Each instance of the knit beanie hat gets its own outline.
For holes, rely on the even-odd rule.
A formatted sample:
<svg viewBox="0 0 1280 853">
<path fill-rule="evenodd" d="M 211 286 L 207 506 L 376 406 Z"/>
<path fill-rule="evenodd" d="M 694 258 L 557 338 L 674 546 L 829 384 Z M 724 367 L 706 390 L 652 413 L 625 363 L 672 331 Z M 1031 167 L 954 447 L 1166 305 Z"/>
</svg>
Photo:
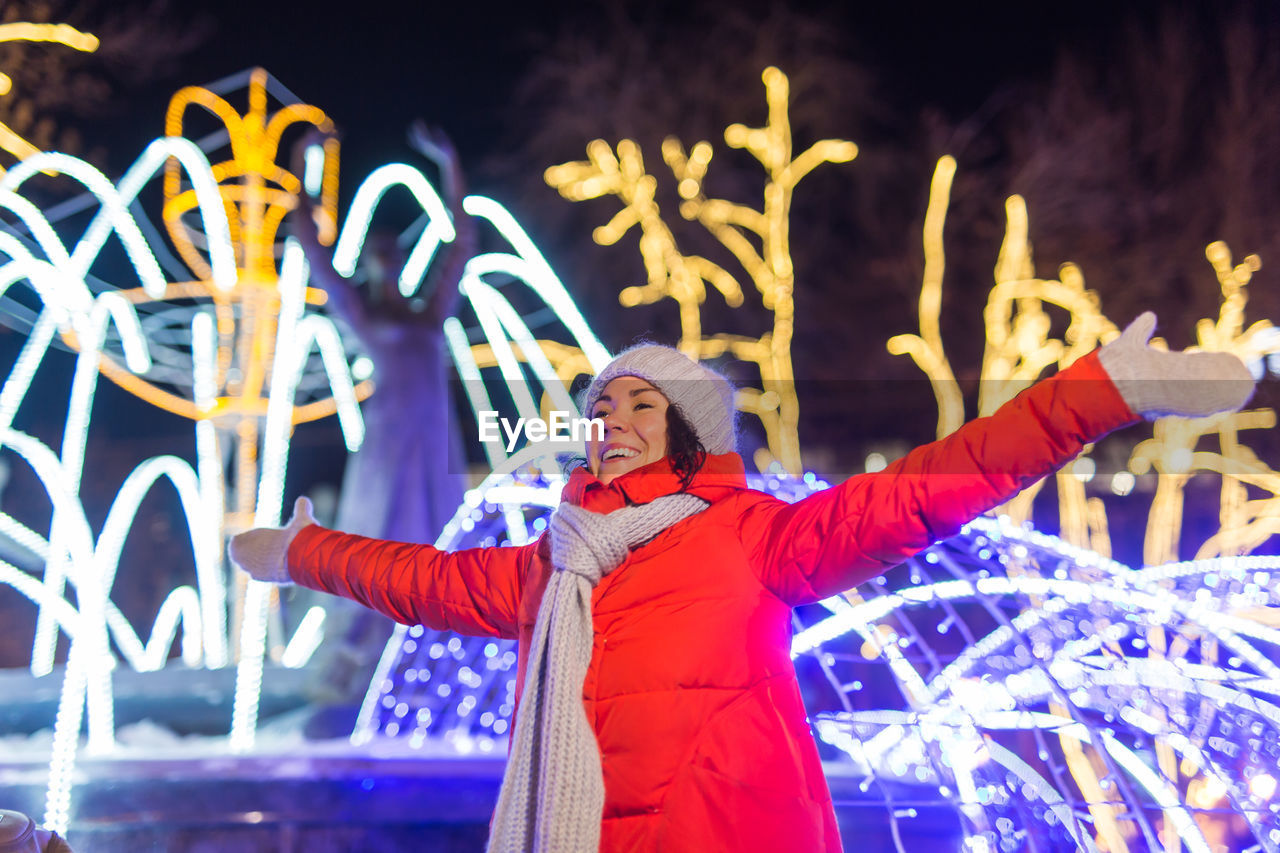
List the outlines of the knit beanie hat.
<svg viewBox="0 0 1280 853">
<path fill-rule="evenodd" d="M 596 376 L 585 393 L 581 410 L 588 418 L 607 384 L 618 377 L 633 376 L 647 381 L 660 391 L 690 426 L 707 452 L 712 455 L 733 452 L 735 448 L 735 412 L 732 387 L 727 379 L 716 372 L 694 361 L 674 348 L 653 344 L 642 344 L 623 351 Z"/>
</svg>

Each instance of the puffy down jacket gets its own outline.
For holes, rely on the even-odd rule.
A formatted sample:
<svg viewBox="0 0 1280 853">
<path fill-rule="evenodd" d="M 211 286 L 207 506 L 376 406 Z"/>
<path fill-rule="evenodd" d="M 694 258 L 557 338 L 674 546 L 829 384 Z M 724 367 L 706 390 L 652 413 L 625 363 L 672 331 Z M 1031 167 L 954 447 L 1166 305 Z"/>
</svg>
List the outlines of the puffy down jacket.
<svg viewBox="0 0 1280 853">
<path fill-rule="evenodd" d="M 861 475 L 791 505 L 746 486 L 742 461 L 735 453 L 710 457 L 687 491 L 709 500 L 710 508 L 673 526 L 632 552 L 593 592 L 594 644 L 582 698 L 600 747 L 606 793 L 601 851 L 840 851 L 834 812 L 789 655 L 792 608 L 849 589 L 933 543 L 1073 458 L 1086 444 L 1135 419 L 1095 358 L 1090 357 L 1027 390 L 988 418 L 975 420 L 943 440 L 922 446 L 877 474 Z M 311 526 L 298 533 L 287 555 L 291 576 L 305 586 L 355 599 L 405 624 L 421 624 L 466 634 L 518 638 L 522 660 L 551 567 L 546 539 L 525 546 L 442 552 L 433 548 L 363 538 Z M 618 477 L 606 487 L 582 468 L 572 474 L 562 499 L 604 513 L 679 490 L 679 482 L 664 460 Z"/>
</svg>

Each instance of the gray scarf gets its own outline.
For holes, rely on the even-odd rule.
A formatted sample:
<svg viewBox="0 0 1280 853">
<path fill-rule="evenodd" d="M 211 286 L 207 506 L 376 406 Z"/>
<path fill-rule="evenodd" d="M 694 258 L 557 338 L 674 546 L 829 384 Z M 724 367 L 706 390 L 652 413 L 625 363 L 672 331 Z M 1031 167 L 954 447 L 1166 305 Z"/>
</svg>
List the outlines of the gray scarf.
<svg viewBox="0 0 1280 853">
<path fill-rule="evenodd" d="M 625 559 L 630 549 L 648 541 L 673 524 L 707 508 L 707 501 L 684 493 L 660 497 L 650 503 L 601 514 L 563 503 L 553 515 L 549 527 L 553 572 L 540 603 L 527 663 L 523 695 L 487 848 L 488 853 L 597 853 L 605 795 L 599 749 L 584 709 L 582 689 L 591 654 L 593 633 L 591 603 L 593 588 Z"/>
</svg>

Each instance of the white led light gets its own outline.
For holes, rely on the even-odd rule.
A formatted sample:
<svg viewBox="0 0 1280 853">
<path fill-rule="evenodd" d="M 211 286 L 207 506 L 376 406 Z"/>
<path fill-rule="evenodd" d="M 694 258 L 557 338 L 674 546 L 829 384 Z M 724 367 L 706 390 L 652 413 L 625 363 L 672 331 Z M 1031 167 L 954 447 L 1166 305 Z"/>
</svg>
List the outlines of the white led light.
<svg viewBox="0 0 1280 853">
<path fill-rule="evenodd" d="M 203 513 L 198 519 L 188 515 L 201 600 L 205 664 L 212 669 L 226 666 L 229 657 L 227 631 L 226 590 L 222 569 L 222 522 L 225 512 L 223 480 L 217 434 L 213 421 L 206 418 L 196 422 L 197 476 Z M 216 366 L 217 336 L 214 319 L 208 312 L 200 311 L 192 318 L 193 393 L 196 405 L 201 411 L 210 411 L 216 403 Z"/>
<path fill-rule="evenodd" d="M 326 614 L 322 606 L 313 606 L 307 611 L 281 656 L 281 664 L 286 667 L 296 669 L 305 666 L 324 639 L 323 627 Z"/>
<path fill-rule="evenodd" d="M 522 280 L 553 310 L 569 331 L 576 345 L 584 352 L 595 374 L 609 364 L 611 356 L 592 331 L 565 288 L 527 234 L 510 213 L 498 202 L 482 196 L 467 196 L 463 202 L 464 211 L 470 215 L 486 219 L 494 225 L 502 236 L 512 244 L 517 254 L 494 254 L 478 255 L 468 263 L 468 271 L 480 275 L 482 271 L 503 272 Z"/>
<path fill-rule="evenodd" d="M 303 186 L 305 192 L 309 195 L 314 197 L 319 195 L 322 189 L 322 185 L 325 155 L 323 145 L 312 144 L 306 147 L 304 155 L 305 161 Z"/>
<path fill-rule="evenodd" d="M 237 669 L 232 714 L 232 724 L 228 742 L 231 753 L 244 754 L 254 746 L 264 662 L 267 606 L 271 588 L 269 584 L 250 579 L 245 592 L 240 646 L 241 656 Z"/>
<path fill-rule="evenodd" d="M 1266 773 L 1260 773 L 1248 781 L 1250 793 L 1256 798 L 1265 801 L 1271 800 L 1275 795 L 1277 788 L 1277 781 L 1275 777 Z"/>
<path fill-rule="evenodd" d="M 359 356 L 351 363 L 351 374 L 353 379 L 358 382 L 368 379 L 374 375 L 375 367 L 373 360 L 366 356 Z"/>
<path fill-rule="evenodd" d="M 428 216 L 427 224 L 410 254 L 401 272 L 399 285 L 401 294 L 407 298 L 416 292 L 431 261 L 440 244 L 454 241 L 456 233 L 448 210 L 426 177 L 416 169 L 403 163 L 393 163 L 381 167 L 372 172 L 359 187 L 353 200 L 333 254 L 333 266 L 342 276 L 349 277 L 355 272 L 356 260 L 367 236 L 374 209 L 389 188 L 399 185 L 407 187 Z"/>
<path fill-rule="evenodd" d="M 230 230 L 221 196 L 205 155 L 193 142 L 177 136 L 154 140 L 123 176 L 117 188 L 97 169 L 83 160 L 62 153 L 40 152 L 13 166 L 0 181 L 0 190 L 14 190 L 30 177 L 43 171 L 63 173 L 81 182 L 101 203 L 101 208 L 82 236 L 66 268 L 67 272 L 82 277 L 97 257 L 109 233 L 113 230 L 118 234 L 146 292 L 154 298 L 163 298 L 165 283 L 157 262 L 127 207 L 171 156 L 180 162 L 192 183 L 208 242 L 214 283 L 221 290 L 230 291 L 236 283 L 236 269 L 230 238 Z M 50 260 L 56 263 L 62 259 L 49 255 L 50 247 L 36 235 Z M 1 195 L 0 205 L 9 206 Z"/>
</svg>

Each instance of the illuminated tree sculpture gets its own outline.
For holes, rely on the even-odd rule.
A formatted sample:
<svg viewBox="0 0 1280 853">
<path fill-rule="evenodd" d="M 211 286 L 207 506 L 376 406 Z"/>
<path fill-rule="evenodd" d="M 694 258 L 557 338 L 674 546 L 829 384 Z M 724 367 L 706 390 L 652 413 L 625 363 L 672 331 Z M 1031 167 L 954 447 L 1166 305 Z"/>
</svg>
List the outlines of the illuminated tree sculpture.
<svg viewBox="0 0 1280 853">
<path fill-rule="evenodd" d="M 622 210 L 593 234 L 598 244 L 614 245 L 633 227 L 640 228 L 640 249 L 648 276 L 647 285 L 624 288 L 618 299 L 626 307 L 672 298 L 679 306 L 681 330 L 679 349 L 695 359 L 710 359 L 726 354 L 759 367 L 761 389 L 744 388 L 738 391 L 738 407 L 760 418 L 765 427 L 769 450 L 755 462 L 764 471 L 774 459 L 794 477 L 803 472 L 798 436 L 798 406 L 791 355 L 794 321 L 795 271 L 789 248 L 790 206 L 795 187 L 811 170 L 825 162 L 844 163 L 856 157 L 857 146 L 846 140 L 821 140 L 794 157 L 788 112 L 789 86 L 786 75 L 772 66 L 763 72 L 769 118 L 760 129 L 734 124 L 725 130 L 725 142 L 732 148 L 745 149 L 765 167 L 766 178 L 761 209 L 705 196 L 702 185 L 714 151 L 707 141 L 698 142 L 687 153 L 681 141 L 668 136 L 661 152 L 678 185 L 681 217 L 702 224 L 734 256 L 759 293 L 764 308 L 773 313 L 772 327 L 758 337 L 729 334 L 704 335 L 700 313 L 709 283 L 732 308 L 743 304 L 744 292 L 737 276 L 707 258 L 682 253 L 655 200 L 657 179 L 646 171 L 638 144 L 624 139 L 614 149 L 602 139 L 587 145 L 588 161 L 551 166 L 545 173 L 546 181 L 573 202 L 613 194 L 625 204 Z"/>
<path fill-rule="evenodd" d="M 78 30 L 70 25 L 11 21 L 0 25 L 0 42 L 43 42 L 61 45 L 76 51 L 91 52 L 98 50 L 99 40 L 95 35 Z M 0 148 L 19 161 L 41 150 L 41 145 L 47 145 L 49 141 L 40 137 L 49 135 L 49 124 L 40 129 L 35 143 L 22 135 L 26 128 L 22 126 L 32 121 L 32 113 L 29 109 L 18 114 L 21 125 L 17 128 L 0 121 Z M 0 68 L 0 96 L 12 95 L 13 79 Z"/>
<path fill-rule="evenodd" d="M 1016 195 L 1006 201 L 1007 227 L 985 311 L 986 343 L 980 377 L 979 416 L 989 414 L 1052 367 L 1063 367 L 1119 334 L 1117 326 L 1102 313 L 1098 293 L 1085 288 L 1082 271 L 1072 263 L 1062 264 L 1057 280 L 1036 278 L 1032 264 L 1025 202 Z M 1155 468 L 1170 477 L 1160 479 L 1148 524 L 1144 560 L 1149 566 L 1177 559 L 1182 510 L 1182 488 L 1191 472 L 1197 469 L 1218 472 L 1224 479 L 1220 529 L 1198 550 L 1199 557 L 1250 553 L 1276 531 L 1275 500 L 1246 501 L 1244 483 L 1275 493 L 1276 473 L 1236 438 L 1240 430 L 1273 427 L 1275 413 L 1267 409 L 1196 419 L 1165 418 L 1154 424 L 1155 439 L 1135 448 L 1130 464 L 1133 475 Z M 887 344 L 892 353 L 910 355 L 931 380 L 938 403 L 938 437 L 945 436 L 964 423 L 964 410 L 958 384 L 944 350 L 939 329 L 943 267 L 942 235 L 955 161 L 944 156 L 935 172 L 924 232 L 925 268 L 919 300 L 920 334 L 895 335 Z M 1244 328 L 1248 280 L 1261 264 L 1256 255 L 1232 265 L 1229 249 L 1219 241 L 1205 250 L 1220 285 L 1222 300 L 1218 318 L 1198 321 L 1196 349 L 1233 352 L 1261 372 L 1264 359 L 1280 350 L 1280 334 L 1267 319 Z M 1066 467 L 1056 475 L 1062 536 L 1068 541 L 1109 555 L 1112 549 L 1101 500 L 1085 498 L 1083 473 L 1096 469 L 1092 460 Z M 1044 484 L 1042 480 L 1001 510 L 1018 522 L 1029 519 L 1032 499 Z M 1053 318 L 1046 308 L 1062 311 L 1068 321 L 1061 340 L 1050 335 Z M 1194 452 L 1200 437 L 1217 433 L 1219 452 Z"/>
<path fill-rule="evenodd" d="M 1276 497 L 1280 476 L 1237 439 L 1240 430 L 1274 427 L 1275 413 L 1264 408 L 1197 419 L 1164 418 L 1153 424 L 1154 437 L 1135 446 L 1127 471 L 1116 475 L 1129 481 L 1153 469 L 1159 473 L 1146 529 L 1144 563 L 1158 567 L 1177 561 L 1185 485 L 1196 470 L 1213 471 L 1222 477 L 1219 528 L 1199 549 L 1198 558 L 1249 554 L 1280 529 Z M 1052 367 L 1063 367 L 1120 332 L 1102 313 L 1097 293 L 1085 289 L 1082 272 L 1073 264 L 1062 265 L 1058 280 L 1037 279 L 1031 262 L 1026 206 L 1016 195 L 1006 202 L 1008 224 L 985 314 L 987 332 L 977 413 L 987 415 Z M 938 162 L 925 224 L 925 268 L 919 304 L 920 335 L 898 335 L 887 343 L 892 353 L 910 355 L 929 377 L 939 405 L 938 436 L 949 434 L 965 421 L 960 391 L 942 345 L 939 324 L 943 265 L 942 230 L 955 163 L 949 156 Z M 1280 349 L 1280 335 L 1267 319 L 1245 328 L 1246 285 L 1261 263 L 1255 255 L 1234 266 L 1226 245 L 1215 242 L 1205 251 L 1221 285 L 1222 301 L 1218 318 L 1197 323 L 1198 349 L 1232 352 L 1261 371 L 1264 359 Z M 1086 496 L 1085 483 L 1096 469 L 1093 460 L 1085 456 L 1055 474 L 1062 539 L 1106 558 L 1112 550 L 1103 500 Z M 1165 706 L 1148 711 L 1158 768 L 1167 783 L 1190 799 L 1209 786 L 1224 796 L 1230 786 L 1182 748 L 1187 732 L 1175 721 L 1189 719 L 1190 710 Z M 1099 750 L 1100 739 L 1059 732 L 1064 758 L 1097 826 L 1100 844 L 1113 852 L 1128 849 L 1117 810 L 1096 769 L 1110 766 Z M 1147 649 L 1152 666 L 1168 665 L 1196 646 L 1203 666 L 1218 667 L 1222 635 L 1196 620 L 1175 626 L 1171 637 L 1158 616 L 1133 620 L 1146 626 L 1138 647 Z M 1229 595 L 1219 607 L 1245 635 L 1252 633 L 1247 623 L 1275 624 L 1276 601 Z M 1015 524 L 1028 519 L 1042 480 L 1000 509 Z M 1204 575 L 1204 586 L 1189 589 L 1198 599 L 1218 584 L 1217 563 L 1197 562 L 1191 573 Z M 1009 577 L 1039 577 L 1044 562 L 1007 561 Z M 1171 816 L 1160 828 L 1165 849 L 1175 849 L 1184 819 Z M 1049 698 L 1048 712 L 1063 719 L 1080 719 L 1078 711 L 1058 696 Z M 1065 312 L 1069 321 L 1062 339 L 1052 338 L 1049 306 Z M 1120 642 L 1101 646 L 1123 667 L 1132 665 Z M 1049 602 L 1033 595 L 1027 602 L 1026 616 L 1042 613 Z M 1208 702 L 1206 693 L 1193 689 L 1178 693 L 1179 701 Z M 1196 450 L 1201 437 L 1217 435 L 1218 451 Z M 1250 501 L 1246 486 L 1270 493 L 1271 497 Z M 1251 708 L 1253 699 L 1242 697 L 1235 704 Z"/>
</svg>

